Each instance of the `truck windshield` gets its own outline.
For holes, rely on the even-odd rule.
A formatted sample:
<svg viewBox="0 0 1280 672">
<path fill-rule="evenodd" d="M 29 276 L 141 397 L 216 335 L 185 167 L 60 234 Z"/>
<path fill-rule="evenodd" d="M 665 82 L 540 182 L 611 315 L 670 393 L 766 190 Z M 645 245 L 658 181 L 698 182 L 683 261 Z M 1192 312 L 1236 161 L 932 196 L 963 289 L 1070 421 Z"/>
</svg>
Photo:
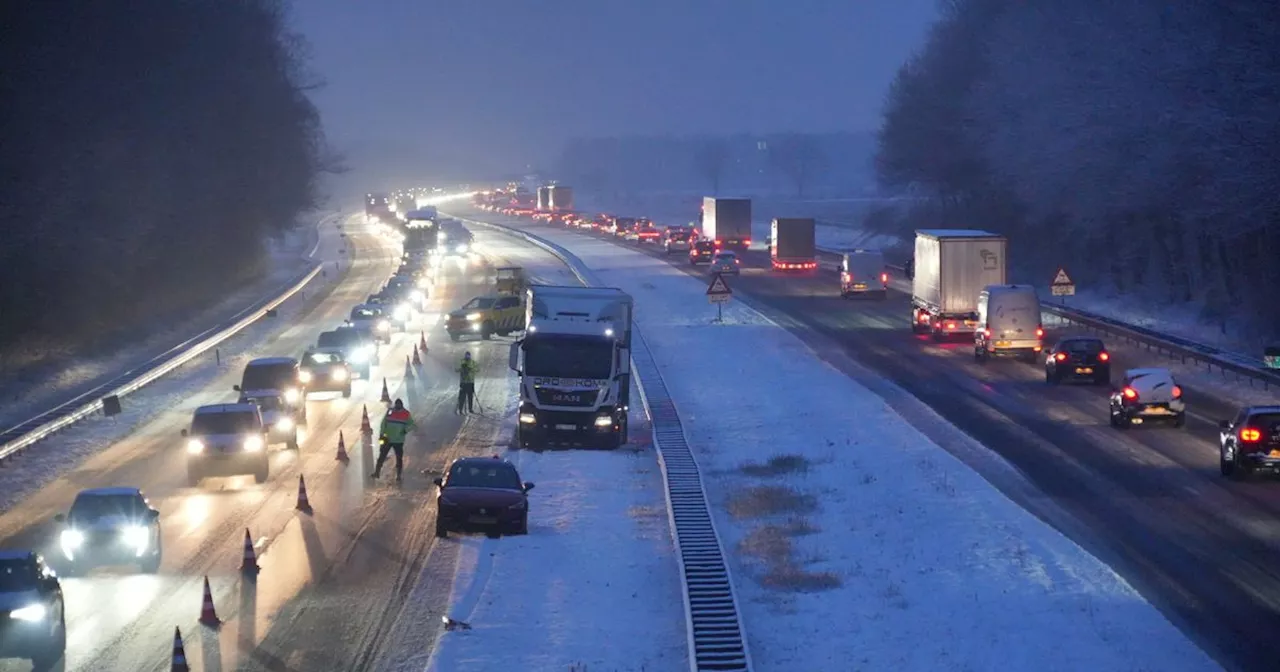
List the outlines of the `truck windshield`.
<svg viewBox="0 0 1280 672">
<path fill-rule="evenodd" d="M 524 344 L 525 360 L 524 375 L 536 377 L 571 378 L 605 380 L 612 376 L 614 347 L 611 341 L 595 338 L 557 338 L 537 339 L 526 339 Z"/>
</svg>

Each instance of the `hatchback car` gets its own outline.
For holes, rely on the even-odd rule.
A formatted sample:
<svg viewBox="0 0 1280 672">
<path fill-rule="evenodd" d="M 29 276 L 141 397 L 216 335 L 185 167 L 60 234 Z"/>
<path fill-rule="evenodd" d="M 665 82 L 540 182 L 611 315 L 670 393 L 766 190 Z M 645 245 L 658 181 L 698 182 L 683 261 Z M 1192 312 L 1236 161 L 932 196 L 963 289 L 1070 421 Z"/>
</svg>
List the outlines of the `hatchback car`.
<svg viewBox="0 0 1280 672">
<path fill-rule="evenodd" d="M 344 398 L 349 398 L 352 392 L 351 371 L 341 351 L 337 349 L 324 350 L 314 349 L 306 352 L 300 359 L 298 377 L 305 394 L 316 392 L 341 392 Z"/>
<path fill-rule="evenodd" d="M 77 574 L 97 566 L 137 564 L 144 573 L 156 573 L 160 567 L 162 552 L 159 511 L 153 508 L 141 490 L 134 488 L 119 487 L 82 490 L 76 497 L 68 513 L 55 515 L 55 520 L 65 525 L 59 537 L 60 546 L 66 561 L 65 574 Z"/>
<path fill-rule="evenodd" d="M 1049 351 L 1045 361 L 1045 379 L 1047 383 L 1056 384 L 1064 381 L 1083 380 L 1096 385 L 1107 385 L 1110 381 L 1110 355 L 1101 339 L 1090 337 L 1073 337 L 1060 340 Z"/>
<path fill-rule="evenodd" d="M 205 476 L 226 476 L 252 473 L 257 483 L 265 483 L 269 475 L 269 459 L 266 451 L 268 430 L 265 425 L 258 405 L 250 403 L 203 405 L 194 412 L 190 429 L 181 430 L 181 435 L 187 440 L 186 449 L 188 456 L 188 484 L 195 487 Z"/>
<path fill-rule="evenodd" d="M 1280 406 L 1254 406 L 1243 408 L 1234 419 L 1220 421 L 1220 467 L 1222 475 L 1237 479 L 1244 479 L 1256 472 L 1264 470 L 1274 473 L 1280 471 Z"/>
<path fill-rule="evenodd" d="M 713 273 L 737 275 L 740 273 L 740 260 L 734 252 L 721 251 L 716 253 L 712 259 L 709 271 Z"/>
<path fill-rule="evenodd" d="M 56 668 L 65 656 L 66 634 L 63 593 L 57 575 L 37 552 L 24 551 L 0 551 L 0 612 L 5 615 L 0 617 L 0 657 L 29 659 L 35 670 L 48 670 Z"/>
<path fill-rule="evenodd" d="M 1110 399 L 1110 422 L 1113 427 L 1127 429 L 1132 426 L 1157 421 L 1170 423 L 1179 428 L 1185 425 L 1186 406 L 1181 389 L 1168 369 L 1158 368 L 1140 368 L 1125 371 L 1123 383 L 1112 392 Z"/>
<path fill-rule="evenodd" d="M 530 482 L 522 482 L 518 472 L 513 464 L 496 456 L 490 457 L 473 457 L 457 459 L 450 465 L 444 478 L 434 478 L 434 484 L 438 487 L 436 537 L 446 537 L 449 532 L 483 531 L 494 537 L 504 533 L 522 535 L 528 532 L 528 493 L 535 485 Z"/>
<path fill-rule="evenodd" d="M 715 245 L 713 241 L 697 241 L 691 244 L 689 251 L 689 261 L 691 265 L 697 265 L 703 263 L 710 263 L 716 253 Z"/>
</svg>

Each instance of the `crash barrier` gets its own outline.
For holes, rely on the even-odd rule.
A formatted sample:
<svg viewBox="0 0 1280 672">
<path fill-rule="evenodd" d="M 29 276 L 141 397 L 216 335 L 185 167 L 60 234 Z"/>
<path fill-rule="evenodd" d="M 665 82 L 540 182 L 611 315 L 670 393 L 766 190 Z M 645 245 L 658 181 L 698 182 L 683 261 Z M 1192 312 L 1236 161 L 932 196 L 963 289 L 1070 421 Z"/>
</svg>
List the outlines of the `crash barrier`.
<svg viewBox="0 0 1280 672">
<path fill-rule="evenodd" d="M 669 521 L 678 559 L 685 598 L 686 631 L 691 672 L 720 671 L 750 671 L 752 666 L 730 570 L 727 564 L 696 459 L 691 451 L 678 413 L 661 373 L 639 328 L 633 324 L 632 370 L 636 373 L 641 399 L 652 421 L 653 438 L 664 480 Z M 578 257 L 557 244 L 516 228 L 454 216 L 461 221 L 520 238 L 550 253 L 564 263 L 585 286 L 604 286 Z"/>
<path fill-rule="evenodd" d="M 231 318 L 231 326 L 219 326 L 209 329 L 103 384 L 60 404 L 0 433 L 0 460 L 6 459 L 57 432 L 104 409 L 104 399 L 116 405 L 120 398 L 137 391 L 218 345 L 276 309 L 303 289 L 320 273 L 322 265 L 315 265 L 284 284 L 284 290 L 258 302 Z"/>
<path fill-rule="evenodd" d="M 1280 372 L 1270 370 L 1262 359 L 1231 352 L 1209 345 L 1128 323 L 1085 310 L 1046 303 L 1042 303 L 1042 312 L 1060 323 L 1073 324 L 1092 331 L 1116 336 L 1132 344 L 1166 356 L 1172 360 L 1180 360 L 1183 364 L 1194 363 L 1203 366 L 1210 372 L 1218 370 L 1224 378 L 1233 375 L 1240 380 L 1247 380 L 1250 386 L 1260 385 L 1265 389 L 1280 387 Z M 841 251 L 819 248 L 821 267 L 839 271 Z M 895 271 L 906 273 L 902 267 L 890 265 Z"/>
</svg>

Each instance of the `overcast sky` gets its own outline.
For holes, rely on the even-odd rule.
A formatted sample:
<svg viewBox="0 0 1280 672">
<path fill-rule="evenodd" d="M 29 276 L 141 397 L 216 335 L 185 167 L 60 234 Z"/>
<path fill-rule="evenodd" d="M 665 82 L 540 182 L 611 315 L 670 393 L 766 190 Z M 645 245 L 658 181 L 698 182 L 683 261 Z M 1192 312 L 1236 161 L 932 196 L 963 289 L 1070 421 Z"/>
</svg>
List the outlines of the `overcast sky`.
<svg viewBox="0 0 1280 672">
<path fill-rule="evenodd" d="M 328 84 L 312 96 L 321 108 L 331 144 L 347 155 L 354 171 L 369 171 L 374 156 L 398 165 L 411 155 L 469 170 L 497 170 L 551 159 L 569 137 L 632 134 L 868 130 L 875 128 L 886 87 L 898 67 L 920 44 L 936 11 L 932 0 L 450 0 L 294 0 L 294 25 L 310 41 L 313 68 Z"/>
</svg>

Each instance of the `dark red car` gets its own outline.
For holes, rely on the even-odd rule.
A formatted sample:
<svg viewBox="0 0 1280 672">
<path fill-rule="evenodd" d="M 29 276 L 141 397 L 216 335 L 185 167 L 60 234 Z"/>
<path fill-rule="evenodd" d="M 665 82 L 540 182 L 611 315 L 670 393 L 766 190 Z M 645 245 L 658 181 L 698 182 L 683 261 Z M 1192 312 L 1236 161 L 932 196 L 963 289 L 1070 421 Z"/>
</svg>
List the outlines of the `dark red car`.
<svg viewBox="0 0 1280 672">
<path fill-rule="evenodd" d="M 528 533 L 528 493 L 535 485 L 530 482 L 522 482 L 514 465 L 498 456 L 460 458 L 451 463 L 444 478 L 433 479 L 438 487 L 436 537 L 445 537 L 451 532 L 485 532 L 492 536 L 507 534 L 523 535 Z"/>
</svg>

